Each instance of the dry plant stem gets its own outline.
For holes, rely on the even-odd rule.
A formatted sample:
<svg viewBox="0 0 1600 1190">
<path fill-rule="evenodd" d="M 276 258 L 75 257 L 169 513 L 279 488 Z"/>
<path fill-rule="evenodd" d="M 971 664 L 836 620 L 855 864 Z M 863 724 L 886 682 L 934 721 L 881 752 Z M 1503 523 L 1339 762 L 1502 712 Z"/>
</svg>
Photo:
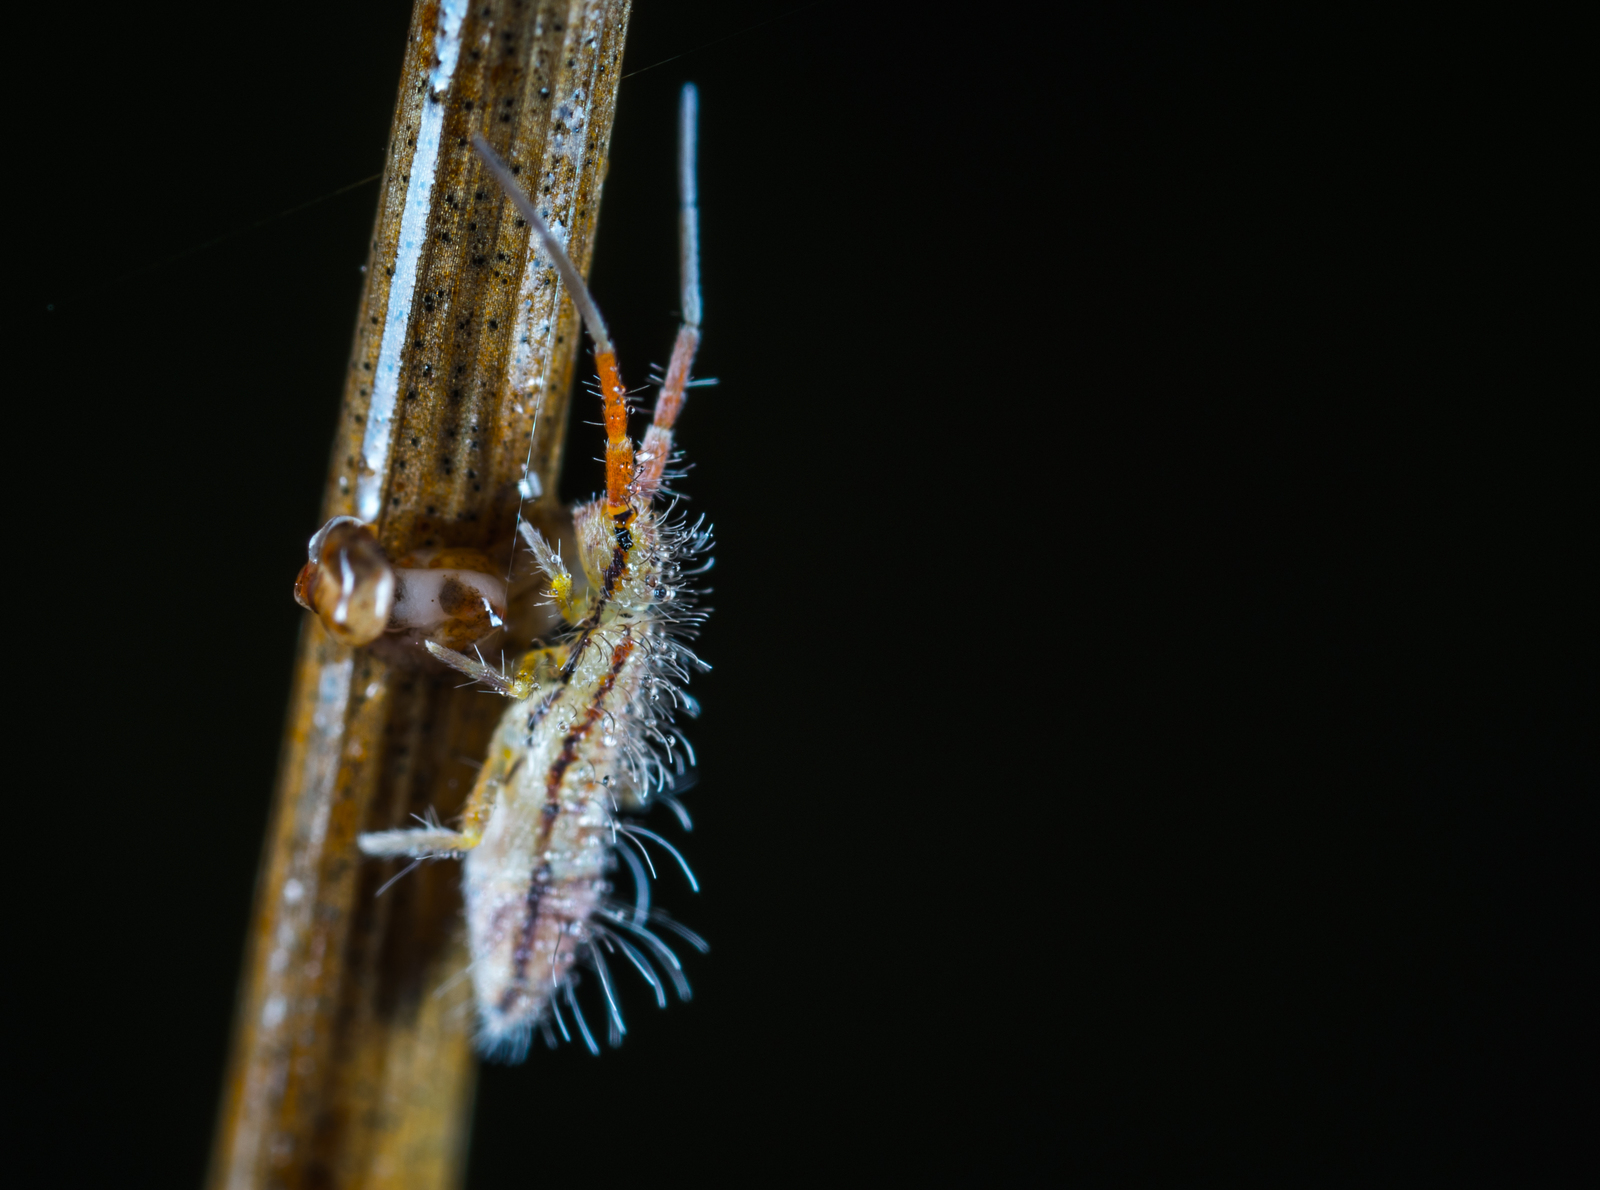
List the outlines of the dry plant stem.
<svg viewBox="0 0 1600 1190">
<path fill-rule="evenodd" d="M 630 4 L 625 0 L 422 2 L 415 9 L 322 516 L 355 515 L 373 523 L 391 557 L 431 545 L 504 549 L 519 511 L 518 481 L 544 492 L 532 515 L 552 508 L 580 327 L 558 278 L 468 145 L 478 130 L 519 170 L 581 269 L 588 270 Z M 391 866 L 359 862 L 355 835 L 437 807 L 448 815 L 465 798 L 501 706 L 438 669 L 401 667 L 372 652 L 346 649 L 305 618 L 270 828 L 262 862 L 209 1180 L 211 1187 L 447 1187 L 461 1184 L 475 1074 L 467 983 L 447 984 L 467 966 L 454 866 L 425 865 L 378 898 Z"/>
</svg>

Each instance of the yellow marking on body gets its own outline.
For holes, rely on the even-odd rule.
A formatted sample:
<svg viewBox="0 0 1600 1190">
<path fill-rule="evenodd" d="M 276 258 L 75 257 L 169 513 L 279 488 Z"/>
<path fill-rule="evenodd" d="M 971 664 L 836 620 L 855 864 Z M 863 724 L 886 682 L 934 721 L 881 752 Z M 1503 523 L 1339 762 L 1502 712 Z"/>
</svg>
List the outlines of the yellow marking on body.
<svg viewBox="0 0 1600 1190">
<path fill-rule="evenodd" d="M 525 701 L 543 685 L 554 680 L 556 674 L 565 664 L 570 653 L 570 646 L 564 645 L 532 650 L 521 658 L 511 676 L 509 697 L 517 701 Z"/>
<path fill-rule="evenodd" d="M 470 850 L 479 844 L 489 821 L 499 801 L 499 796 L 504 786 L 508 784 L 525 758 L 517 750 L 503 745 L 485 766 L 474 786 L 462 813 L 461 840 L 460 851 Z"/>
<path fill-rule="evenodd" d="M 570 623 L 581 617 L 580 601 L 573 598 L 573 583 L 570 574 L 557 574 L 551 581 L 551 588 L 543 594 L 555 600 L 564 618 Z"/>
</svg>

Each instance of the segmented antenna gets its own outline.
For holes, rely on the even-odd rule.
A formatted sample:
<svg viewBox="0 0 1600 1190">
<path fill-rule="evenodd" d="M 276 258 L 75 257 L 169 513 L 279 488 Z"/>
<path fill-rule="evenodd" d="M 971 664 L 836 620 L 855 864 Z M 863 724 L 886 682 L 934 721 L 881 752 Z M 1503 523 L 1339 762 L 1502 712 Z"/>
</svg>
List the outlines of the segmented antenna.
<svg viewBox="0 0 1600 1190">
<path fill-rule="evenodd" d="M 696 168 L 698 92 L 693 84 L 686 84 L 681 91 L 679 116 L 680 268 L 682 319 L 667 372 L 657 399 L 653 421 L 641 445 L 639 470 L 634 492 L 645 500 L 651 499 L 660 487 L 663 472 L 672 451 L 674 424 L 681 411 L 693 361 L 699 345 L 702 310 L 699 270 L 698 207 Z"/>
<path fill-rule="evenodd" d="M 546 252 L 550 255 L 595 344 L 596 364 L 600 380 L 607 437 L 606 462 L 606 515 L 615 516 L 628 508 L 628 490 L 634 478 L 634 451 L 627 434 L 626 392 L 620 381 L 614 350 L 605 324 L 577 268 L 538 213 L 532 200 L 520 187 L 510 169 L 476 130 L 472 135 L 472 144 L 497 182 L 533 230 Z"/>
<path fill-rule="evenodd" d="M 537 211 L 533 202 L 521 188 L 510 169 L 479 132 L 473 131 L 471 138 L 472 144 L 503 191 L 511 200 L 528 223 L 553 261 L 595 344 L 597 353 L 614 354 L 607 328 L 577 268 Z"/>
<path fill-rule="evenodd" d="M 698 211 L 698 196 L 696 171 L 698 95 L 693 83 L 684 85 L 680 98 L 679 123 L 680 144 L 679 161 L 680 211 L 680 270 L 682 317 L 684 324 L 699 331 L 702 313 L 699 268 Z"/>
</svg>

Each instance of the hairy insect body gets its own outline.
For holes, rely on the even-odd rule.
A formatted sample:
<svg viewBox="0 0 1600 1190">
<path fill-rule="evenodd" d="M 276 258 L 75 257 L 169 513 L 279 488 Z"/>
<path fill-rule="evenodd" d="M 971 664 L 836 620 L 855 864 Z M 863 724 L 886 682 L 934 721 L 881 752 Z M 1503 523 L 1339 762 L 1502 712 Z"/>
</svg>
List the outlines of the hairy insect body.
<svg viewBox="0 0 1600 1190">
<path fill-rule="evenodd" d="M 603 985 L 608 981 L 598 939 L 645 971 L 645 955 L 619 934 L 628 931 L 674 976 L 677 960 L 648 925 L 648 897 L 637 876 L 632 904 L 609 900 L 616 849 L 642 830 L 620 816 L 671 790 L 685 771 L 688 746 L 674 724 L 678 709 L 693 714 L 697 707 L 680 685 L 690 667 L 704 667 L 683 641 L 700 621 L 685 579 L 685 563 L 709 548 L 709 532 L 666 521 L 649 507 L 608 514 L 606 501 L 580 506 L 574 516 L 587 589 L 566 605 L 582 613 L 563 644 L 529 653 L 510 676 L 430 641 L 429 652 L 512 699 L 493 736 L 489 757 L 467 802 L 459 831 L 435 826 L 364 834 L 359 845 L 369 856 L 464 857 L 464 892 L 482 1048 L 491 1055 L 519 1057 L 559 991 L 570 995 L 571 968 L 582 958 L 594 963 Z M 539 534 L 526 526 L 523 535 L 555 592 L 571 589 L 571 574 Z"/>
<path fill-rule="evenodd" d="M 682 96 L 681 231 L 684 321 L 658 396 L 652 424 L 637 451 L 627 433 L 627 399 L 608 332 L 579 274 L 503 161 L 475 134 L 479 154 L 553 260 L 593 339 L 607 436 L 605 493 L 572 512 L 583 584 L 541 534 L 519 519 L 519 532 L 569 630 L 558 643 L 526 653 L 509 674 L 485 663 L 476 644 L 502 625 L 508 585 L 487 572 L 487 563 L 456 550 L 388 562 L 366 525 L 339 517 L 313 538 L 296 596 L 353 645 L 402 636 L 420 640 L 429 654 L 510 699 L 457 830 L 437 824 L 362 834 L 358 846 L 371 857 L 463 858 L 465 903 L 481 1048 L 491 1056 L 520 1060 L 536 1027 L 554 1044 L 553 1026 L 570 1039 L 562 1001 L 586 1044 L 599 1052 L 573 991 L 578 964 L 594 970 L 614 1044 L 624 1031 L 605 956 L 633 965 L 665 1006 L 663 974 L 683 999 L 689 994 L 678 959 L 656 929 L 670 930 L 703 951 L 705 942 L 650 907 L 647 839 L 673 856 L 696 888 L 686 863 L 668 841 L 625 816 L 661 797 L 689 822 L 671 795 L 694 757 L 674 718 L 698 709 L 682 686 L 701 663 L 686 644 L 703 618 L 687 580 L 699 572 L 688 565 L 710 545 L 710 532 L 657 507 L 700 333 L 693 162 L 695 97 L 691 87 Z M 611 879 L 620 859 L 631 870 L 632 897 L 614 900 Z"/>
<path fill-rule="evenodd" d="M 475 982 L 483 1044 L 492 1050 L 518 1047 L 591 938 L 587 927 L 607 892 L 619 791 L 627 789 L 635 801 L 641 773 L 633 750 L 643 722 L 656 718 L 646 704 L 655 652 L 662 643 L 649 592 L 660 580 L 659 569 L 648 564 L 654 530 L 650 513 L 631 518 L 632 550 L 613 542 L 603 568 L 595 567 L 585 522 L 599 522 L 604 514 L 590 505 L 578 515 L 585 567 L 598 594 L 595 608 L 578 629 L 553 679 L 507 709 L 492 744 L 495 761 L 479 777 L 483 799 L 496 799 L 480 842 L 466 856 L 464 882 L 472 952 L 487 974 Z"/>
</svg>

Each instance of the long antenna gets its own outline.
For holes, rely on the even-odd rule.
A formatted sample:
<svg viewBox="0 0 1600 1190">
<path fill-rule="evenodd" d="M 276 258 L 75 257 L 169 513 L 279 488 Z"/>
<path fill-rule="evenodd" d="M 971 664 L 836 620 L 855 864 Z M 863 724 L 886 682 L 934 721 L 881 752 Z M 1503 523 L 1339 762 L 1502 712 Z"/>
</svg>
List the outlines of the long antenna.
<svg viewBox="0 0 1600 1190">
<path fill-rule="evenodd" d="M 533 202 L 521 188 L 511 170 L 479 132 L 473 131 L 471 138 L 472 144 L 504 192 L 512 201 L 538 237 L 546 252 L 550 255 L 600 354 L 614 354 L 607 328 L 577 268 L 537 211 Z"/>
<path fill-rule="evenodd" d="M 577 268 L 538 213 L 532 200 L 519 186 L 512 171 L 493 150 L 481 134 L 474 131 L 471 142 L 498 183 L 533 230 L 552 259 L 595 344 L 596 365 L 600 381 L 605 426 L 607 431 L 605 513 L 613 518 L 629 509 L 629 490 L 634 478 L 634 450 L 627 433 L 626 391 L 622 385 L 607 328 Z"/>
<path fill-rule="evenodd" d="M 648 502 L 659 491 L 673 448 L 673 428 L 683 405 L 693 362 L 699 346 L 702 305 L 699 271 L 699 249 L 698 192 L 696 175 L 698 94 L 694 84 L 685 84 L 681 91 L 679 115 L 680 261 L 680 285 L 682 320 L 665 377 L 658 395 L 652 424 L 646 432 L 639 454 L 639 471 L 633 488 L 637 495 Z"/>
<path fill-rule="evenodd" d="M 680 257 L 681 297 L 683 323 L 699 330 L 702 315 L 699 264 L 698 192 L 696 170 L 697 142 L 698 96 L 696 87 L 691 83 L 684 85 L 681 92 L 679 117 Z"/>
</svg>

